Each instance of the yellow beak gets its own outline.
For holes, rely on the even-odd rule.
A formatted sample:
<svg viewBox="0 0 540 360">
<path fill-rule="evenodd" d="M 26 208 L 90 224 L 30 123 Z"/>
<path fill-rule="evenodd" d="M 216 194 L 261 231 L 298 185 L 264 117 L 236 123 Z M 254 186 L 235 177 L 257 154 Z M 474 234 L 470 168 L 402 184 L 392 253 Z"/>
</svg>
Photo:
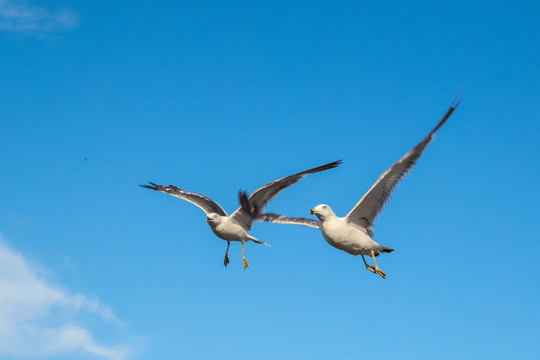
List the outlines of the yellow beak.
<svg viewBox="0 0 540 360">
<path fill-rule="evenodd" d="M 316 211 L 317 210 L 311 209 L 310 212 L 311 215 L 319 213 Z"/>
</svg>

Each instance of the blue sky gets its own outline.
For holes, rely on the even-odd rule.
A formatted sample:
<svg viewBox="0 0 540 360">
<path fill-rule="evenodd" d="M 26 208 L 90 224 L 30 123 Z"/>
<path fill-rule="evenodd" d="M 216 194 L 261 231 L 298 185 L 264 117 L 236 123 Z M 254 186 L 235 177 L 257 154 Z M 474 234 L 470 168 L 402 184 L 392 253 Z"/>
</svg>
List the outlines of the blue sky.
<svg viewBox="0 0 540 360">
<path fill-rule="evenodd" d="M 0 0 L 0 123 L 0 201 L 0 359 L 222 359 L 245 358 L 270 359 L 410 359 L 537 358 L 540 317 L 539 244 L 535 225 L 538 212 L 540 85 L 540 5 L 536 2 L 445 1 L 441 2 L 278 1 L 222 2 L 72 1 Z M 239 188 L 251 192 L 274 179 L 337 159 L 345 159 L 341 167 L 310 176 L 281 194 L 268 210 L 309 218 L 308 210 L 320 203 L 330 204 L 338 215 L 345 215 L 381 173 L 415 145 L 437 123 L 461 88 L 463 101 L 376 222 L 375 240 L 397 250 L 378 259 L 379 266 L 388 274 L 386 281 L 365 270 L 361 260 L 329 246 L 314 228 L 256 223 L 250 233 L 271 244 L 271 248 L 250 243 L 245 248 L 251 268 L 243 271 L 239 244 L 231 244 L 229 268 L 222 267 L 226 243 L 212 235 L 201 210 L 186 202 L 137 187 L 148 181 L 177 186 L 212 197 L 231 213 L 236 207 Z"/>
</svg>

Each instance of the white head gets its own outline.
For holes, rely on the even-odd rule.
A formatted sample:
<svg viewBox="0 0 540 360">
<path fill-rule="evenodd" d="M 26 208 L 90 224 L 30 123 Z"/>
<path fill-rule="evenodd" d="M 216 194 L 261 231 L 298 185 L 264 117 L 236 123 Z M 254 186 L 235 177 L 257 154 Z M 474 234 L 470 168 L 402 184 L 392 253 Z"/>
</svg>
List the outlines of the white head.
<svg viewBox="0 0 540 360">
<path fill-rule="evenodd" d="M 207 215 L 206 220 L 208 224 L 212 227 L 216 226 L 221 223 L 223 217 L 215 213 L 211 213 Z"/>
<path fill-rule="evenodd" d="M 317 216 L 319 220 L 323 221 L 324 220 L 331 216 L 335 216 L 334 212 L 332 210 L 329 205 L 324 204 L 320 204 L 310 210 L 310 214 L 313 214 Z"/>
</svg>

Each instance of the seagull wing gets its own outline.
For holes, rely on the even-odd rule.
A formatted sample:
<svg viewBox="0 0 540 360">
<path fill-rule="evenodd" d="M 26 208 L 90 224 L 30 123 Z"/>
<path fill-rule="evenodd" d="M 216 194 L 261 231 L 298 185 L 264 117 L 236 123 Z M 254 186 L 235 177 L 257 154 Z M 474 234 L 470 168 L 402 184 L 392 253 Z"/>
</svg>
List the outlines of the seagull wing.
<svg viewBox="0 0 540 360">
<path fill-rule="evenodd" d="M 352 223 L 368 229 L 372 231 L 373 223 L 385 204 L 389 199 L 396 186 L 412 168 L 413 166 L 433 139 L 433 135 L 447 120 L 452 114 L 459 104 L 459 100 L 454 102 L 434 129 L 418 144 L 391 167 L 383 173 L 369 190 L 345 217 Z"/>
<path fill-rule="evenodd" d="M 283 215 L 275 213 L 265 213 L 256 218 L 258 221 L 262 221 L 274 223 L 302 225 L 311 227 L 319 229 L 320 225 L 319 221 L 307 218 L 291 217 L 287 217 Z"/>
<path fill-rule="evenodd" d="M 339 160 L 304 171 L 276 180 L 258 189 L 248 198 L 246 193 L 242 191 L 238 193 L 241 206 L 230 217 L 249 230 L 253 222 L 262 212 L 265 206 L 279 194 L 283 190 L 299 181 L 307 175 L 323 171 L 334 168 L 341 164 L 343 160 Z"/>
<path fill-rule="evenodd" d="M 207 197 L 203 195 L 196 193 L 188 192 L 173 185 L 166 186 L 162 185 L 157 185 L 151 182 L 148 183 L 151 185 L 139 185 L 139 186 L 150 189 L 162 192 L 176 197 L 187 201 L 195 205 L 203 210 L 207 214 L 212 213 L 216 213 L 222 216 L 227 216 L 227 214 L 218 203 Z"/>
</svg>

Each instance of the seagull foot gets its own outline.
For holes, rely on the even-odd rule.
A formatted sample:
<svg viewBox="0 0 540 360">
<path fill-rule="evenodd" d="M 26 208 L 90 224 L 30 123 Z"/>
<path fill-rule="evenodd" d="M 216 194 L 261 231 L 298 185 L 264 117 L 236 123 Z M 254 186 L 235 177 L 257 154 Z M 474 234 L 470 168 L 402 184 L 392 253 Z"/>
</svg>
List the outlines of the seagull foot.
<svg viewBox="0 0 540 360">
<path fill-rule="evenodd" d="M 372 266 L 368 266 L 370 265 L 366 266 L 366 269 L 374 273 L 377 273 L 376 269 Z"/>
<path fill-rule="evenodd" d="M 243 259 L 244 269 L 248 269 L 249 267 L 249 265 L 246 259 L 245 258 Z"/>
<path fill-rule="evenodd" d="M 374 273 L 378 274 L 384 279 L 386 278 L 386 274 L 381 270 L 377 267 L 377 269 L 376 267 Z"/>
<path fill-rule="evenodd" d="M 229 262 L 229 258 L 226 254 L 225 256 L 224 261 L 224 266 L 227 267 L 227 265 L 228 265 L 230 261 Z"/>
</svg>

